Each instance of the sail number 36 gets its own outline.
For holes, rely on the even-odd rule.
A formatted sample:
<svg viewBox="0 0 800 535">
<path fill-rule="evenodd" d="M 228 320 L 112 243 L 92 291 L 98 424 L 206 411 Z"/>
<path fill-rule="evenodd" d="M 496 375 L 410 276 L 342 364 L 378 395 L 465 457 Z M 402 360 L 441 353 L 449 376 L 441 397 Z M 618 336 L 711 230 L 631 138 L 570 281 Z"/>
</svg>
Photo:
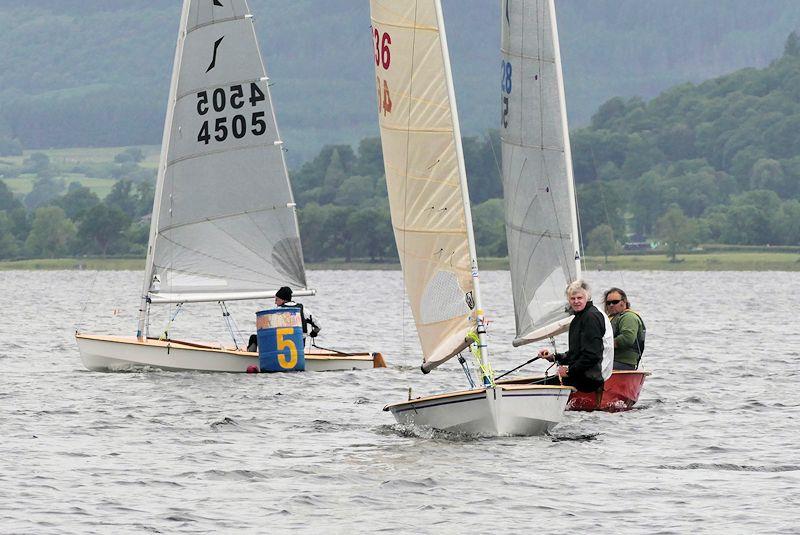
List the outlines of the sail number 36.
<svg viewBox="0 0 800 535">
<path fill-rule="evenodd" d="M 376 28 L 372 28 L 372 34 L 375 48 L 374 55 L 376 69 L 388 70 L 391 64 L 391 49 L 392 39 L 389 33 L 385 32 L 381 32 Z M 392 102 L 389 87 L 387 81 L 376 75 L 378 110 L 379 114 L 385 115 L 392 112 Z"/>
<path fill-rule="evenodd" d="M 224 116 L 216 118 L 212 124 L 209 120 L 204 121 L 197 136 L 197 141 L 207 145 L 211 142 L 212 138 L 218 142 L 224 142 L 230 134 L 237 139 L 243 138 L 248 132 L 257 136 L 263 135 L 267 129 L 264 111 L 251 112 L 248 118 L 246 113 L 238 114 L 228 117 Z M 245 97 L 245 90 L 243 85 L 239 84 L 231 86 L 227 91 L 223 88 L 214 89 L 209 95 L 209 91 L 201 91 L 197 93 L 197 113 L 201 116 L 207 115 L 211 110 L 218 113 L 224 112 L 226 109 L 239 110 L 243 108 L 248 101 L 253 108 L 266 99 L 264 92 L 260 89 L 256 83 L 249 83 L 249 97 Z"/>
</svg>

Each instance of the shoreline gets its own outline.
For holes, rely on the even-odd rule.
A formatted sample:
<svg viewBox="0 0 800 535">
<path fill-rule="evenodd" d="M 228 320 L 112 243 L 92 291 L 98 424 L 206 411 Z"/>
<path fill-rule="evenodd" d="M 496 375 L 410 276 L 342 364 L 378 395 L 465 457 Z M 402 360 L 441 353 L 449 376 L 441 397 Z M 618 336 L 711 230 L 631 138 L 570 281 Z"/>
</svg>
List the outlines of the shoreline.
<svg viewBox="0 0 800 535">
<path fill-rule="evenodd" d="M 678 262 L 670 262 L 665 254 L 650 254 L 609 256 L 607 263 L 603 257 L 585 257 L 585 267 L 586 271 L 800 271 L 800 254 L 792 252 L 778 251 L 773 252 L 759 251 L 718 251 L 716 252 L 701 252 L 678 255 Z M 36 259 L 9 261 L 0 261 L 0 271 L 21 270 L 129 270 L 137 271 L 144 269 L 145 258 L 62 258 L 58 259 Z M 400 270 L 400 264 L 396 262 L 378 262 L 360 261 L 346 262 L 339 260 L 305 264 L 309 271 L 329 270 Z M 508 258 L 479 258 L 479 267 L 485 271 L 508 270 Z"/>
</svg>

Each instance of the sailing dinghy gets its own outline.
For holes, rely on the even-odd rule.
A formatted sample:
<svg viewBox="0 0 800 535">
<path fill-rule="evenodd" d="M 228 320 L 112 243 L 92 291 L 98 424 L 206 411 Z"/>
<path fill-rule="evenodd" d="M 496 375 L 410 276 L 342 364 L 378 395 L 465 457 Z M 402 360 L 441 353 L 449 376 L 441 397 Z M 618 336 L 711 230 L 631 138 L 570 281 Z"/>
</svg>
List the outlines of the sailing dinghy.
<svg viewBox="0 0 800 535">
<path fill-rule="evenodd" d="M 504 0 L 502 12 L 502 34 L 501 137 L 507 237 L 517 333 L 513 345 L 518 346 L 553 337 L 567 329 L 573 316 L 564 309 L 564 290 L 568 283 L 581 278 L 580 248 L 571 157 L 554 0 Z M 624 410 L 636 403 L 643 381 L 650 372 L 638 371 L 615 371 L 606 382 L 602 394 L 573 392 L 567 406 L 568 410 Z M 502 384 L 524 384 L 542 377 L 508 379 Z"/>
<path fill-rule="evenodd" d="M 422 346 L 423 372 L 427 373 L 473 344 L 483 384 L 477 387 L 468 371 L 470 389 L 411 399 L 385 406 L 399 422 L 452 432 L 490 436 L 543 434 L 560 422 L 572 387 L 495 384 L 488 357 L 474 236 L 458 120 L 440 0 L 371 0 L 372 35 L 378 97 L 378 112 L 392 221 L 409 302 Z"/>
<path fill-rule="evenodd" d="M 267 75 L 259 50 L 253 20 L 245 0 L 184 0 L 174 63 L 154 201 L 137 333 L 135 338 L 75 333 L 82 360 L 89 370 L 110 371 L 146 366 L 169 370 L 192 370 L 222 372 L 244 372 L 259 363 L 258 354 L 241 349 L 231 328 L 235 348 L 171 339 L 155 339 L 148 336 L 151 305 L 209 302 L 223 305 L 226 301 L 268 299 L 284 284 L 293 287 L 295 296 L 313 295 L 307 284 L 294 202 L 270 95 Z M 384 366 L 380 353 L 347 353 L 312 350 L 305 352 L 306 371 L 370 368 Z"/>
<path fill-rule="evenodd" d="M 592 411 L 599 410 L 607 412 L 619 412 L 631 409 L 638 400 L 645 378 L 652 373 L 642 370 L 616 370 L 605 382 L 602 393 L 594 393 L 574 392 L 571 396 L 566 410 L 579 411 Z"/>
</svg>

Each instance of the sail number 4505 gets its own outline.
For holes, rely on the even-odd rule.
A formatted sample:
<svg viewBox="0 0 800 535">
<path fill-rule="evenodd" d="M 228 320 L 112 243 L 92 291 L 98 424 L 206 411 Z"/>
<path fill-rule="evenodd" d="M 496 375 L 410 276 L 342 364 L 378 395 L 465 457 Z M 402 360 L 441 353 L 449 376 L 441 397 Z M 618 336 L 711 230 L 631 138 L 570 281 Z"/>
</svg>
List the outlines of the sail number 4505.
<svg viewBox="0 0 800 535">
<path fill-rule="evenodd" d="M 263 135 L 267 129 L 264 110 L 250 113 L 237 114 L 230 117 L 218 117 L 211 122 L 207 120 L 203 122 L 196 140 L 207 145 L 213 139 L 219 142 L 224 142 L 230 134 L 237 139 L 243 138 L 248 132 L 257 136 Z M 201 116 L 208 114 L 212 110 L 218 113 L 223 112 L 227 109 L 238 110 L 244 107 L 247 102 L 253 107 L 257 106 L 259 102 L 264 101 L 266 96 L 256 83 L 249 83 L 249 97 L 245 98 L 245 90 L 243 85 L 239 84 L 231 86 L 227 91 L 223 88 L 214 89 L 209 95 L 209 91 L 201 91 L 197 93 L 197 113 Z"/>
</svg>

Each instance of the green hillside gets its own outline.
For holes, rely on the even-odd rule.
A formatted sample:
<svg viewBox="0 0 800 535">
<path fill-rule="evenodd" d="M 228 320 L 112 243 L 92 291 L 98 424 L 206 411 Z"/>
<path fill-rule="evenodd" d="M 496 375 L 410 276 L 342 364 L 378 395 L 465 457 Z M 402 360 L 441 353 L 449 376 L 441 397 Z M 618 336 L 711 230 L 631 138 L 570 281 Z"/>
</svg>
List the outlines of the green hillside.
<svg viewBox="0 0 800 535">
<path fill-rule="evenodd" d="M 571 137 L 581 227 L 588 254 L 612 258 L 610 265 L 634 266 L 613 258 L 625 241 L 661 243 L 659 250 L 675 259 L 678 253 L 695 252 L 699 243 L 771 247 L 758 252 L 769 253 L 777 246 L 800 246 L 800 39 L 793 32 L 785 42 L 784 54 L 765 69 L 745 69 L 698 84 L 682 84 L 650 100 L 614 98 L 601 105 L 588 127 L 571 131 Z M 55 150 L 0 160 L 0 258 L 53 257 L 67 254 L 136 255 L 143 251 L 147 238 L 147 217 L 151 208 L 157 150 L 156 146 L 108 150 Z M 306 260 L 323 263 L 332 259 L 382 261 L 397 259 L 389 218 L 380 140 L 364 137 L 355 149 L 348 144 L 327 145 L 315 157 L 291 172 Z M 502 190 L 495 155 L 500 152 L 496 130 L 481 137 L 466 136 L 463 141 L 478 248 L 484 256 L 504 257 L 506 253 Z M 760 261 L 750 249 L 743 259 L 723 261 L 710 257 L 689 262 L 695 269 L 723 265 L 743 267 Z M 783 249 L 783 265 L 791 265 L 797 248 Z M 644 259 L 636 265 L 659 265 Z"/>
<path fill-rule="evenodd" d="M 0 155 L 31 149 L 70 147 L 147 145 L 159 144 L 181 2 L 154 2 L 150 0 L 32 0 L 0 3 Z M 589 0 L 557 2 L 570 117 L 574 126 L 585 125 L 598 106 L 610 97 L 639 95 L 648 98 L 677 83 L 702 80 L 746 66 L 762 67 L 779 54 L 787 34 L 800 27 L 800 13 L 795 0 L 771 0 L 756 7 L 748 0 L 709 2 L 702 0 Z M 293 165 L 308 160 L 326 143 L 357 143 L 361 138 L 376 134 L 368 9 L 366 0 L 250 0 L 265 58 L 271 76 L 279 121 Z M 496 125 L 499 24 L 498 3 L 481 0 L 443 0 L 464 134 L 477 136 Z"/>
</svg>

